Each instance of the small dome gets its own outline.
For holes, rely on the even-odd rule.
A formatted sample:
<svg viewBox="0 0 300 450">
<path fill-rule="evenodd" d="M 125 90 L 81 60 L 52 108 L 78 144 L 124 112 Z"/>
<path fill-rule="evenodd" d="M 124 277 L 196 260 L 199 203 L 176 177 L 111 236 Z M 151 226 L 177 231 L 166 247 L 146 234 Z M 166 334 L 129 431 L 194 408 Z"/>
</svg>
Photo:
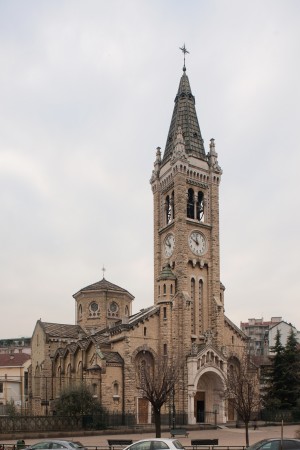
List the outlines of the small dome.
<svg viewBox="0 0 300 450">
<path fill-rule="evenodd" d="M 159 280 L 176 280 L 176 277 L 172 271 L 172 270 L 169 264 L 166 264 L 163 268 L 158 279 Z"/>
</svg>

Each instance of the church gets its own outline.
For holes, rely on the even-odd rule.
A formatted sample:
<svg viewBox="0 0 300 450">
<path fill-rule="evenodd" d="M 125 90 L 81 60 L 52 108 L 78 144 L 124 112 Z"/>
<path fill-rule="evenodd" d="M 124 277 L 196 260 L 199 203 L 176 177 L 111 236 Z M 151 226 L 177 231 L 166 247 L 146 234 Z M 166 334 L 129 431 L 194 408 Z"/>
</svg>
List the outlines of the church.
<svg viewBox="0 0 300 450">
<path fill-rule="evenodd" d="M 164 404 L 162 413 L 170 413 L 171 407 L 185 416 L 185 423 L 192 424 L 214 421 L 216 414 L 218 423 L 224 423 L 236 419 L 236 413 L 229 399 L 224 396 L 227 371 L 230 365 L 238 364 L 247 343 L 247 336 L 224 315 L 224 288 L 220 276 L 219 204 L 219 188 L 221 183 L 222 171 L 218 161 L 214 139 L 210 140 L 209 148 L 206 153 L 198 121 L 194 99 L 184 63 L 165 147 L 162 152 L 158 146 L 150 181 L 153 197 L 154 241 L 154 295 L 153 304 L 135 314 L 132 313 L 133 295 L 125 289 L 107 280 L 103 279 L 81 289 L 73 295 L 76 321 L 73 325 L 37 321 L 32 338 L 32 363 L 30 375 L 30 408 L 34 414 L 54 414 L 55 400 L 63 389 L 72 384 L 84 382 L 89 386 L 93 394 L 110 413 L 132 414 L 138 424 L 151 422 L 151 405 L 138 389 L 137 372 L 143 362 L 154 366 L 160 357 L 177 358 L 182 364 L 171 404 Z"/>
</svg>

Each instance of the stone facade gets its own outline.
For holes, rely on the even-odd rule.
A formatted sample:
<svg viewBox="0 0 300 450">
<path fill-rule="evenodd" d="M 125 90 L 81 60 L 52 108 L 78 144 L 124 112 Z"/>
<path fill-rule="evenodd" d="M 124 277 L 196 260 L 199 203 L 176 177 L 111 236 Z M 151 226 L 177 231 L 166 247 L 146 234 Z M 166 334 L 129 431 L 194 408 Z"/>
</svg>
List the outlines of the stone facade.
<svg viewBox="0 0 300 450">
<path fill-rule="evenodd" d="M 189 423 L 213 421 L 216 413 L 218 421 L 223 423 L 236 417 L 223 397 L 228 364 L 235 364 L 241 356 L 248 339 L 224 314 L 224 287 L 220 279 L 219 204 L 219 189 L 222 171 L 218 163 L 214 140 L 210 141 L 209 153 L 205 152 L 195 108 L 195 100 L 191 91 L 185 68 L 180 82 L 165 151 L 163 157 L 158 147 L 150 182 L 153 194 L 154 236 L 154 304 L 132 315 L 133 296 L 126 290 L 104 279 L 79 291 L 74 295 L 76 312 L 76 325 L 52 324 L 38 321 L 32 339 L 31 401 L 33 413 L 50 413 L 54 407 L 53 401 L 67 385 L 84 381 L 89 385 L 93 393 L 110 412 L 134 413 L 138 423 L 151 421 L 151 407 L 138 390 L 138 372 L 143 363 L 154 366 L 158 359 L 167 356 L 169 360 L 180 364 L 180 376 L 173 394 L 173 402 L 177 412 L 186 414 Z M 170 405 L 165 404 L 162 412 L 170 412 Z"/>
</svg>

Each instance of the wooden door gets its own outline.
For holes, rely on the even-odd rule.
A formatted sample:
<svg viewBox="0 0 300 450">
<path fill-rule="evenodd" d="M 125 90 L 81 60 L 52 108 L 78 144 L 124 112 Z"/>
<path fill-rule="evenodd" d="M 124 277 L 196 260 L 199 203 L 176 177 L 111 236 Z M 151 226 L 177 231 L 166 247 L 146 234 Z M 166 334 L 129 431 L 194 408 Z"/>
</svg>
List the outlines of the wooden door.
<svg viewBox="0 0 300 450">
<path fill-rule="evenodd" d="M 147 399 L 142 398 L 138 398 L 138 423 L 140 424 L 144 424 L 148 423 L 148 411 L 149 403 Z"/>
</svg>

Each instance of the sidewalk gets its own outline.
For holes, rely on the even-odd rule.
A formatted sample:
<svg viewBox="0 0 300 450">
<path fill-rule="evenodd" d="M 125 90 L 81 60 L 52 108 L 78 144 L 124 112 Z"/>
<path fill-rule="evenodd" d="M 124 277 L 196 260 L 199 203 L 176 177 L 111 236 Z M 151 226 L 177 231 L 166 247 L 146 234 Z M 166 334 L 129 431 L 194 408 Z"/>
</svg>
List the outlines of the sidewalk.
<svg viewBox="0 0 300 450">
<path fill-rule="evenodd" d="M 191 439 L 219 439 L 219 446 L 245 446 L 245 428 L 229 428 L 223 427 L 215 430 L 190 430 L 188 438 L 184 437 L 179 437 L 178 439 L 183 445 L 190 446 L 191 444 Z M 122 434 L 103 434 L 96 436 L 82 436 L 66 437 L 65 439 L 79 441 L 86 446 L 107 446 L 107 438 L 115 439 L 122 438 L 131 439 L 134 441 L 141 439 L 151 438 L 155 437 L 155 432 L 150 433 Z M 260 427 L 256 430 L 250 429 L 249 434 L 250 445 L 264 438 L 281 437 L 281 426 L 270 426 L 268 427 Z M 289 437 L 294 438 L 297 430 L 300 430 L 300 425 L 284 425 L 283 432 L 284 437 Z M 25 439 L 26 445 L 27 445 L 47 439 L 43 438 L 41 439 Z M 0 434 L 0 443 L 16 443 L 16 440 L 2 440 Z M 170 432 L 163 432 L 162 437 L 170 437 Z M 63 439 L 62 437 L 55 439 Z"/>
</svg>

